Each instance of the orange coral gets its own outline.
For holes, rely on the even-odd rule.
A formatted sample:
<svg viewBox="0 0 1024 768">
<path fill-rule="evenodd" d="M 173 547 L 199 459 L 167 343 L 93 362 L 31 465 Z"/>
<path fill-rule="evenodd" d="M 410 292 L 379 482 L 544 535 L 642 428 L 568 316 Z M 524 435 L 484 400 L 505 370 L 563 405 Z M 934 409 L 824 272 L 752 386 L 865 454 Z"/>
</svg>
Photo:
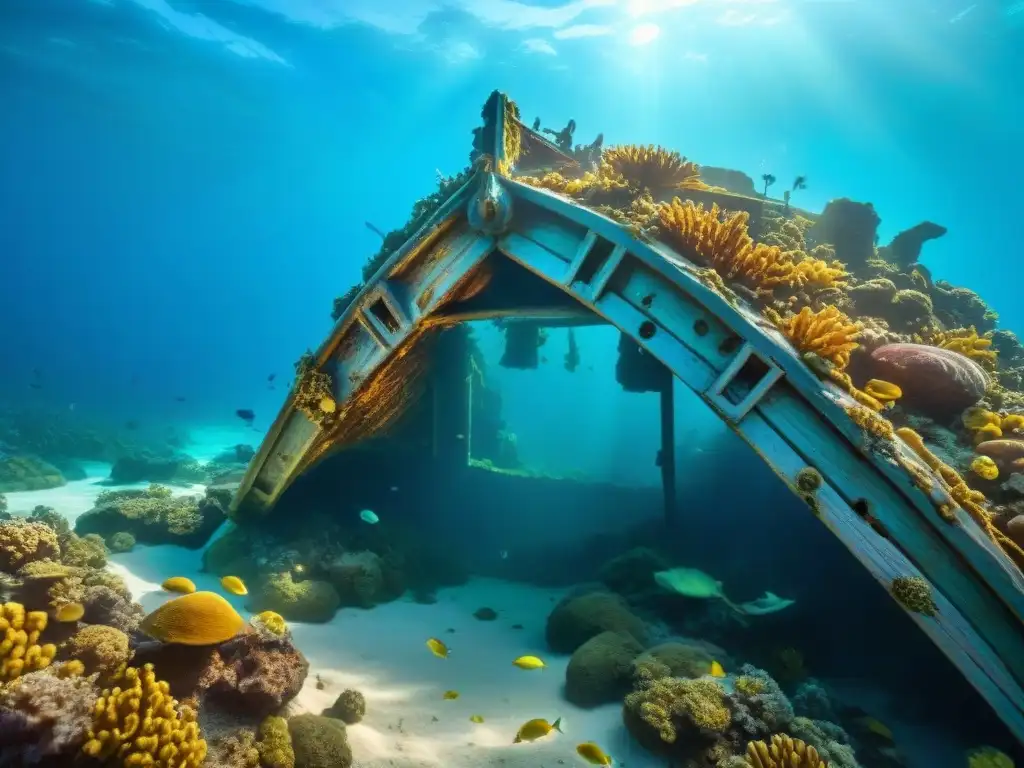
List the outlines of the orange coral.
<svg viewBox="0 0 1024 768">
<path fill-rule="evenodd" d="M 922 339 L 925 343 L 957 352 L 971 359 L 989 371 L 994 371 L 998 364 L 998 352 L 991 348 L 993 335 L 990 331 L 980 336 L 974 326 L 932 333 Z"/>
<path fill-rule="evenodd" d="M 858 347 L 857 338 L 860 331 L 860 326 L 835 307 L 830 305 L 818 312 L 812 311 L 809 307 L 805 307 L 797 314 L 784 318 L 773 310 L 767 308 L 764 313 L 801 353 L 811 353 L 832 363 L 837 369 L 842 370 L 848 365 L 851 352 Z"/>
<path fill-rule="evenodd" d="M 890 382 L 876 379 L 871 379 L 866 383 L 864 391 L 873 398 L 883 403 L 892 403 L 902 397 L 902 390 L 896 385 Z"/>
<path fill-rule="evenodd" d="M 739 212 L 723 218 L 723 213 L 715 203 L 708 211 L 701 205 L 675 198 L 669 203 L 662 203 L 658 207 L 660 237 L 685 255 L 694 254 L 699 261 L 715 269 L 727 280 L 735 280 L 753 289 L 770 290 L 780 286 L 791 288 L 828 287 L 840 283 L 846 274 L 837 262 L 827 263 L 810 257 L 796 262 L 793 255 L 801 252 L 784 252 L 778 247 L 755 243 L 749 235 L 747 227 L 749 216 L 748 212 Z"/>
<path fill-rule="evenodd" d="M 602 154 L 599 172 L 602 176 L 623 178 L 630 186 L 638 191 L 648 190 L 653 194 L 673 189 L 686 188 L 708 188 L 699 178 L 699 166 L 674 151 L 652 145 L 621 145 L 607 148 Z"/>
</svg>

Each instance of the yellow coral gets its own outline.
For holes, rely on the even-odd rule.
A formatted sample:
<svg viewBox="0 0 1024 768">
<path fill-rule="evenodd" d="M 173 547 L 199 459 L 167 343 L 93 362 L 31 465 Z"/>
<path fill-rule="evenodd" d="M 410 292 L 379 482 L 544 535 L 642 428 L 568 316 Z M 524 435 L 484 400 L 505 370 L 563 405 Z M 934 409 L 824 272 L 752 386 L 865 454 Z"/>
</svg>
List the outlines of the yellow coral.
<svg viewBox="0 0 1024 768">
<path fill-rule="evenodd" d="M 228 601 L 216 593 L 203 591 L 181 596 L 164 604 L 148 615 L 140 623 L 140 629 L 158 640 L 194 646 L 219 644 L 233 637 L 244 628 L 245 622 Z"/>
<path fill-rule="evenodd" d="M 771 737 L 770 744 L 760 741 L 750 742 L 747 746 L 745 758 L 747 764 L 753 768 L 828 768 L 828 763 L 820 757 L 816 749 L 802 741 L 783 734 L 776 734 Z"/>
<path fill-rule="evenodd" d="M 994 371 L 998 363 L 998 354 L 996 350 L 991 349 L 993 333 L 989 332 L 979 336 L 975 326 L 936 333 L 931 336 L 928 343 L 957 352 L 971 359 L 990 371 Z"/>
<path fill-rule="evenodd" d="M 0 606 L 0 629 L 3 639 L 0 643 L 0 681 L 10 681 L 25 673 L 42 669 L 50 664 L 56 652 L 56 647 L 51 644 L 38 645 L 38 641 L 41 633 L 46 629 L 48 619 L 45 612 L 35 611 L 26 612 L 25 607 L 19 603 L 9 602 Z"/>
<path fill-rule="evenodd" d="M 1001 751 L 989 746 L 985 746 L 972 750 L 968 754 L 968 768 L 1014 768 L 1014 763 L 1012 759 Z"/>
<path fill-rule="evenodd" d="M 295 408 L 306 415 L 309 420 L 323 429 L 338 418 L 336 402 L 333 395 L 333 379 L 329 374 L 317 368 L 311 356 L 304 356 L 296 366 L 296 382 L 293 400 Z M 327 401 L 334 404 L 333 408 L 322 406 Z"/>
<path fill-rule="evenodd" d="M 643 688 L 628 695 L 625 700 L 625 706 L 658 732 L 661 739 L 667 743 L 674 743 L 678 735 L 677 723 L 685 720 L 702 729 L 717 732 L 724 732 L 731 723 L 731 714 L 724 702 L 724 691 L 715 680 L 708 678 L 691 679 L 677 678 L 661 678 L 646 681 Z"/>
<path fill-rule="evenodd" d="M 688 160 L 677 152 L 653 145 L 620 145 L 607 148 L 602 153 L 599 173 L 608 178 L 623 177 L 631 187 L 638 191 L 647 190 L 653 194 L 673 189 L 707 187 L 700 182 L 698 165 Z"/>
<path fill-rule="evenodd" d="M 783 318 L 773 310 L 767 308 L 764 313 L 801 353 L 811 353 L 832 363 L 837 369 L 842 370 L 848 365 L 851 352 L 858 347 L 857 338 L 862 326 L 854 322 L 837 308 L 830 305 L 818 312 L 812 311 L 809 307 L 805 307 L 797 314 Z"/>
<path fill-rule="evenodd" d="M 103 760 L 118 759 L 123 766 L 155 766 L 161 768 L 198 768 L 205 758 L 207 745 L 200 735 L 195 712 L 188 706 L 180 706 L 170 694 L 168 682 L 157 680 L 151 663 L 142 668 L 126 667 L 114 680 L 115 686 L 103 690 L 94 707 L 93 719 L 83 751 L 86 755 Z"/>
<path fill-rule="evenodd" d="M 272 633 L 276 635 L 284 635 L 288 629 L 285 619 L 279 614 L 273 611 L 267 610 L 256 615 L 254 619 Z"/>
<path fill-rule="evenodd" d="M 671 202 L 658 205 L 659 232 L 662 239 L 685 255 L 695 255 L 700 262 L 715 269 L 725 279 L 739 282 L 752 289 L 769 291 L 780 286 L 789 288 L 828 287 L 840 283 L 846 274 L 837 263 L 830 264 L 811 258 L 796 262 L 792 253 L 783 252 L 779 247 L 755 243 L 749 235 L 747 227 L 749 216 L 748 212 L 737 212 L 725 218 L 716 203 L 707 211 L 703 206 L 675 198 Z"/>
<path fill-rule="evenodd" d="M 80 660 L 72 659 L 72 660 L 62 663 L 56 667 L 56 675 L 61 678 L 76 677 L 84 675 L 85 671 L 85 666 Z"/>
<path fill-rule="evenodd" d="M 961 415 L 961 421 L 965 428 L 972 430 L 978 430 L 988 426 L 1000 427 L 1001 423 L 1001 417 L 996 413 L 981 407 L 975 406 L 966 409 Z"/>
<path fill-rule="evenodd" d="M 999 472 L 998 468 L 993 459 L 987 456 L 978 456 L 970 463 L 970 470 L 983 479 L 988 480 L 994 480 L 998 478 Z"/>
<path fill-rule="evenodd" d="M 1001 429 L 1007 432 L 1017 430 L 1024 429 L 1024 415 L 1018 414 L 1009 414 L 1001 418 Z"/>
<path fill-rule="evenodd" d="M 129 645 L 129 637 L 117 628 L 101 625 L 86 625 L 60 645 L 60 654 L 62 658 L 74 659 L 82 663 L 89 673 L 99 673 L 103 677 L 114 674 L 128 662 L 132 655 Z"/>
<path fill-rule="evenodd" d="M 42 523 L 19 520 L 0 522 L 0 570 L 11 574 L 29 561 L 46 559 L 56 561 L 60 556 L 60 549 L 56 532 L 49 526 Z"/>
<path fill-rule="evenodd" d="M 741 676 L 736 679 L 734 686 L 737 692 L 749 697 L 755 696 L 759 694 L 764 690 L 765 684 L 762 680 L 751 676 Z"/>
<path fill-rule="evenodd" d="M 502 158 L 499 164 L 498 172 L 506 177 L 518 162 L 522 153 L 520 111 L 516 103 L 507 97 L 504 97 L 503 115 Z"/>
<path fill-rule="evenodd" d="M 902 397 L 902 391 L 900 387 L 893 383 L 877 379 L 870 379 L 864 387 L 864 392 L 882 403 L 890 403 L 895 401 Z"/>
</svg>

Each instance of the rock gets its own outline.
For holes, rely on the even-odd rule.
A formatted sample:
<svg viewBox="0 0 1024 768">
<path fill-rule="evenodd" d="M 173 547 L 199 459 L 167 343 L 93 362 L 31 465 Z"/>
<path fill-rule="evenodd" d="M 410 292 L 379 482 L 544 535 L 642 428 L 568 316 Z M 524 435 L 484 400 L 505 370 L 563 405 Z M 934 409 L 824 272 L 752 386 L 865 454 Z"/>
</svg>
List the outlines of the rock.
<svg viewBox="0 0 1024 768">
<path fill-rule="evenodd" d="M 828 202 L 817 221 L 808 231 L 808 237 L 816 244 L 831 244 L 835 251 L 835 258 L 844 263 L 851 272 L 858 275 L 870 259 L 874 258 L 874 242 L 880 218 L 871 204 L 858 202 L 845 198 L 839 198 Z"/>
<path fill-rule="evenodd" d="M 946 228 L 933 222 L 925 221 L 897 234 L 888 246 L 889 260 L 902 268 L 906 268 L 915 263 L 919 260 L 921 249 L 925 242 L 944 236 L 947 232 Z"/>
<path fill-rule="evenodd" d="M 43 490 L 60 487 L 66 484 L 66 480 L 57 468 L 38 457 L 25 455 L 5 455 L 0 452 L 0 493 L 24 491 Z"/>
<path fill-rule="evenodd" d="M 998 439 L 981 442 L 975 449 L 976 453 L 992 458 L 1002 468 L 1006 468 L 1018 460 L 1024 459 L 1024 440 L 1008 439 Z"/>
<path fill-rule="evenodd" d="M 300 714 L 289 719 L 288 725 L 295 757 L 295 768 L 350 768 L 352 764 L 352 754 L 348 743 L 346 727 L 342 721 L 312 714 Z"/>
<path fill-rule="evenodd" d="M 477 619 L 483 621 L 495 621 L 498 615 L 494 609 L 487 607 L 481 607 L 474 612 L 473 616 Z"/>
<path fill-rule="evenodd" d="M 327 569 L 330 581 L 336 590 L 342 604 L 368 608 L 382 601 L 384 586 L 384 572 L 382 560 L 378 555 L 370 551 L 346 552 L 334 560 Z"/>
<path fill-rule="evenodd" d="M 606 631 L 614 631 L 628 634 L 642 644 L 647 640 L 647 628 L 643 621 L 633 614 L 625 600 L 616 594 L 605 592 L 593 592 L 566 598 L 556 605 L 547 619 L 546 634 L 547 643 L 554 652 L 571 653 L 592 638 Z"/>
<path fill-rule="evenodd" d="M 1007 533 L 1014 542 L 1020 546 L 1024 547 L 1024 515 L 1018 515 L 1010 519 L 1006 524 Z"/>
<path fill-rule="evenodd" d="M 917 411 L 939 419 L 947 419 L 978 403 L 984 396 L 989 384 L 989 377 L 982 367 L 958 352 L 927 345 L 904 343 L 883 345 L 872 352 L 870 358 L 872 377 L 896 384 L 904 392 L 899 404 L 909 411 Z"/>
<path fill-rule="evenodd" d="M 193 699 L 204 707 L 215 707 L 221 711 L 247 717 L 262 718 L 277 712 L 298 694 L 308 673 L 309 663 L 289 638 L 253 631 L 248 631 L 214 647 L 145 642 L 137 645 L 133 664 L 152 662 L 168 682 L 175 697 Z"/>
<path fill-rule="evenodd" d="M 710 644 L 699 641 L 680 642 L 670 641 L 651 648 L 634 660 L 639 665 L 653 662 L 666 668 L 668 676 L 683 678 L 697 678 L 709 673 L 712 661 L 717 659 L 722 663 L 728 663 L 725 651 Z"/>
<path fill-rule="evenodd" d="M 320 623 L 330 621 L 341 604 L 340 597 L 334 587 L 328 582 L 313 580 L 295 582 L 290 571 L 266 575 L 260 579 L 255 590 L 252 591 L 248 609 L 257 613 L 268 610 L 278 613 L 289 621 Z"/>
<path fill-rule="evenodd" d="M 939 280 L 935 282 L 931 293 L 936 317 L 946 328 L 956 328 L 974 326 L 979 334 L 994 330 L 999 315 L 990 309 L 982 298 L 975 292 L 969 289 L 954 286 L 946 281 Z"/>
<path fill-rule="evenodd" d="M 669 568 L 669 563 L 655 551 L 645 547 L 635 547 L 607 561 L 601 568 L 597 577 L 611 590 L 622 595 L 628 596 L 643 593 L 655 588 L 653 573 Z"/>
<path fill-rule="evenodd" d="M 711 166 L 700 166 L 700 176 L 702 181 L 710 186 L 721 187 L 732 193 L 753 198 L 758 196 L 753 179 L 741 171 Z"/>
<path fill-rule="evenodd" d="M 631 635 L 608 631 L 595 636 L 576 649 L 567 665 L 565 693 L 567 699 L 578 706 L 591 707 L 619 700 L 629 691 L 632 677 L 632 662 L 644 649 Z"/>
</svg>

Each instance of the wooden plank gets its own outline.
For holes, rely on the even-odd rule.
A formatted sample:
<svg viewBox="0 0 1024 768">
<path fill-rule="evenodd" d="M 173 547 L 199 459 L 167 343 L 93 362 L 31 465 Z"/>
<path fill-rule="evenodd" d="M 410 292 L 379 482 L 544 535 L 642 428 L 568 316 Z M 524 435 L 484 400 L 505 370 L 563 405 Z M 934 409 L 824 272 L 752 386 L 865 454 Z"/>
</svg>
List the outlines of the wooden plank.
<svg viewBox="0 0 1024 768">
<path fill-rule="evenodd" d="M 779 364 L 786 376 L 832 425 L 858 447 L 862 444 L 859 432 L 833 398 L 823 397 L 821 384 L 811 371 L 796 357 L 780 333 L 766 328 L 760 317 L 742 305 L 733 306 L 723 297 L 697 279 L 695 264 L 661 244 L 639 242 L 612 220 L 547 191 L 508 181 L 517 201 L 531 203 L 546 209 L 545 222 L 552 213 L 570 219 L 575 227 L 584 227 L 616 244 L 625 245 L 651 269 L 664 275 L 729 327 L 742 330 L 743 337 L 763 355 Z M 954 547 L 966 566 L 974 569 L 1010 609 L 1019 623 L 1024 624 L 1024 577 L 1002 552 L 986 544 L 981 545 L 976 531 L 967 532 L 974 523 L 961 509 L 958 514 L 961 526 L 949 526 L 936 515 L 932 502 L 909 482 L 906 473 L 877 455 L 870 454 L 869 458 L 879 472 L 895 484 L 934 530 Z M 553 243 L 558 239 L 545 224 L 545 239 Z"/>
</svg>

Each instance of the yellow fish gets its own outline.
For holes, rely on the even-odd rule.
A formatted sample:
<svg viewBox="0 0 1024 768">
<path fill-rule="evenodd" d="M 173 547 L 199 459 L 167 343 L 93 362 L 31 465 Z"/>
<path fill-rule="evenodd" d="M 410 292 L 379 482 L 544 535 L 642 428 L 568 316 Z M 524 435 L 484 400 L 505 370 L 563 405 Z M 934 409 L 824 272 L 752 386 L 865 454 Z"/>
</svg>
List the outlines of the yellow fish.
<svg viewBox="0 0 1024 768">
<path fill-rule="evenodd" d="M 56 612 L 56 619 L 61 622 L 77 622 L 84 614 L 84 607 L 81 603 L 75 602 L 63 604 Z"/>
<path fill-rule="evenodd" d="M 866 729 L 890 742 L 894 742 L 894 737 L 892 731 L 884 724 L 875 718 L 868 716 L 864 716 L 859 719 L 860 722 Z"/>
<path fill-rule="evenodd" d="M 185 577 L 178 576 L 169 578 L 163 582 L 161 586 L 163 590 L 184 594 L 190 594 L 196 591 L 195 584 L 189 579 Z"/>
<path fill-rule="evenodd" d="M 446 700 L 454 700 L 459 698 L 459 693 L 453 690 L 449 690 L 444 692 L 443 697 Z"/>
<path fill-rule="evenodd" d="M 436 656 L 442 658 L 447 658 L 449 654 L 449 650 L 443 642 L 435 638 L 429 638 L 426 642 L 428 649 Z"/>
<path fill-rule="evenodd" d="M 612 759 L 596 744 L 592 742 L 588 742 L 577 745 L 576 752 L 591 765 L 612 766 Z"/>
<path fill-rule="evenodd" d="M 545 668 L 546 666 L 542 659 L 536 656 L 527 655 L 518 658 L 513 661 L 514 665 L 520 668 L 528 670 Z"/>
<path fill-rule="evenodd" d="M 241 596 L 247 595 L 248 591 L 241 579 L 235 576 L 225 576 L 220 581 L 222 587 L 228 592 L 234 595 Z"/>
<path fill-rule="evenodd" d="M 722 678 L 726 677 L 726 673 L 722 665 L 717 661 L 714 660 L 711 662 L 710 673 L 711 676 L 717 678 Z"/>
<path fill-rule="evenodd" d="M 469 720 L 474 723 L 479 724 L 485 723 L 483 716 L 475 714 L 470 716 Z"/>
<path fill-rule="evenodd" d="M 536 719 L 530 720 L 523 724 L 519 729 L 513 743 L 519 743 L 525 741 L 531 742 L 547 735 L 553 730 L 558 730 L 561 734 L 560 721 L 560 717 L 550 724 L 546 719 Z"/>
</svg>

